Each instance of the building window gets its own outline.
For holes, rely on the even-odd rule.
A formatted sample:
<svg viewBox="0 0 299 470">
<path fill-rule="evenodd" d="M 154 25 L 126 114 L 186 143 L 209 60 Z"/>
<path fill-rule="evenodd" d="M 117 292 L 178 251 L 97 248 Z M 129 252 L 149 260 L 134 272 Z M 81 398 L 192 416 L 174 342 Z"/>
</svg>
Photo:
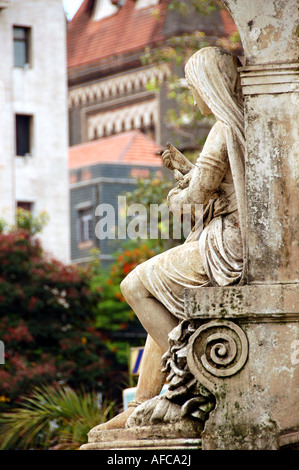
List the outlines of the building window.
<svg viewBox="0 0 299 470">
<path fill-rule="evenodd" d="M 33 203 L 32 202 L 18 201 L 17 204 L 17 209 L 21 208 L 22 209 L 27 211 L 32 212 Z"/>
<path fill-rule="evenodd" d="M 78 213 L 78 242 L 80 243 L 92 240 L 93 239 L 92 232 L 92 210 L 90 209 L 86 209 L 84 210 L 80 210 Z"/>
<path fill-rule="evenodd" d="M 25 27 L 13 26 L 14 42 L 14 67 L 24 67 L 30 64 L 30 28 Z"/>
<path fill-rule="evenodd" d="M 98 0 L 94 2 L 93 13 L 93 19 L 94 21 L 98 21 L 111 16 L 117 12 L 118 8 L 115 4 L 116 2 L 108 0 Z"/>
<path fill-rule="evenodd" d="M 159 4 L 159 0 L 137 0 L 136 3 L 136 9 L 140 9 L 145 8 Z"/>
<path fill-rule="evenodd" d="M 16 131 L 16 156 L 29 156 L 31 153 L 31 134 L 32 120 L 32 116 L 28 115 L 23 115 L 17 114 L 15 119 Z"/>
</svg>

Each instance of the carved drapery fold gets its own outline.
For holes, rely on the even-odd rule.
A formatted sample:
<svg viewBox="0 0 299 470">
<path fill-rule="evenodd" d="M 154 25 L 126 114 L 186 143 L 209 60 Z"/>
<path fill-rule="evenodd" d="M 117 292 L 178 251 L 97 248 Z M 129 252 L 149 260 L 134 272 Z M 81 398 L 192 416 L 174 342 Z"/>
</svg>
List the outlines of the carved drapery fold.
<svg viewBox="0 0 299 470">
<path fill-rule="evenodd" d="M 170 424 L 185 421 L 190 425 L 196 426 L 196 421 L 201 429 L 215 406 L 215 395 L 222 379 L 232 376 L 242 369 L 247 360 L 248 352 L 248 342 L 245 332 L 236 324 L 230 321 L 222 320 L 217 320 L 204 323 L 198 327 L 188 320 L 183 320 L 169 335 L 169 348 L 162 359 L 162 370 L 168 373 L 167 380 L 169 384 L 168 390 L 161 396 L 149 400 L 138 407 L 127 422 L 127 427 L 146 426 L 161 424 Z"/>
</svg>

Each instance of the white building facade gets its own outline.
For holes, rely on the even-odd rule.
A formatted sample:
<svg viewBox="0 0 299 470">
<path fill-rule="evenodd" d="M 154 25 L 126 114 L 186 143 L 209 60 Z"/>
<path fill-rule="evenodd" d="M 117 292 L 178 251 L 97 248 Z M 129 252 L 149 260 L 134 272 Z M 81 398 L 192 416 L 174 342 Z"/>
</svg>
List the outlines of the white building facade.
<svg viewBox="0 0 299 470">
<path fill-rule="evenodd" d="M 50 219 L 40 236 L 44 249 L 63 262 L 69 262 L 69 212 L 68 169 L 67 165 L 68 151 L 67 82 L 66 59 L 66 21 L 61 0 L 18 0 L 0 1 L 0 123 L 0 217 L 13 225 L 15 218 L 15 211 L 18 206 L 31 210 L 35 215 L 45 211 Z"/>
</svg>

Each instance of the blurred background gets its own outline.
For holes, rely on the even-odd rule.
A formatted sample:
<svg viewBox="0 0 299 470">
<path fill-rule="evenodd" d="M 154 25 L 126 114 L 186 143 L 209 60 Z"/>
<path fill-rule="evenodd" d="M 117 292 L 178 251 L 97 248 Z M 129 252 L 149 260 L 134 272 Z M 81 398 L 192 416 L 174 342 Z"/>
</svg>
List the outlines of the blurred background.
<svg viewBox="0 0 299 470">
<path fill-rule="evenodd" d="M 234 52 L 242 59 L 242 49 L 236 26 L 220 1 L 202 0 L 50 0 L 0 0 L 0 39 L 2 43 L 0 68 L 0 340 L 4 346 L 4 357 L 0 364 L 0 449 L 76 449 L 87 440 L 87 432 L 95 425 L 105 421 L 126 406 L 125 394 L 136 386 L 146 333 L 121 294 L 119 284 L 134 267 L 149 258 L 185 240 L 166 235 L 163 220 L 159 219 L 159 237 L 154 240 L 138 237 L 138 226 L 135 239 L 113 237 L 127 208 L 119 205 L 120 197 L 125 198 L 126 204 L 141 203 L 150 216 L 150 205 L 165 203 L 168 192 L 174 185 L 172 174 L 162 166 L 161 152 L 169 141 L 195 162 L 213 123 L 213 118 L 203 118 L 195 106 L 184 78 L 184 64 L 195 51 L 209 45 L 219 45 Z M 112 226 L 101 225 L 106 236 L 98 237 L 97 226 L 101 218 L 95 208 L 109 206 L 115 213 Z"/>
</svg>

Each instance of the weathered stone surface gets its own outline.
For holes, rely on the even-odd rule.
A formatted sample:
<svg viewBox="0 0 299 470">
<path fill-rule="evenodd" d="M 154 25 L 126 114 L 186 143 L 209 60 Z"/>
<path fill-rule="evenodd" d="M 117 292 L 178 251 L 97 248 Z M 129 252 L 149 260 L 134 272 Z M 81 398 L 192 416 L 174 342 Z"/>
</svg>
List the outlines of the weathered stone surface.
<svg viewBox="0 0 299 470">
<path fill-rule="evenodd" d="M 189 342 L 188 365 L 198 381 L 206 386 L 215 395 L 217 405 L 210 415 L 202 435 L 203 449 L 277 449 L 285 445 L 282 435 L 293 430 L 293 442 L 297 435 L 295 431 L 299 429 L 299 369 L 294 350 L 295 346 L 299 344 L 299 314 L 290 316 L 284 312 L 277 317 L 272 313 L 267 316 L 267 312 L 251 316 L 248 310 L 245 315 L 235 314 L 231 308 L 233 322 L 229 320 L 229 313 L 225 312 L 226 319 L 208 321 L 206 315 L 199 314 L 202 324 Z M 243 331 L 243 335 L 236 336 L 233 330 L 236 326 Z M 220 310 L 226 302 L 218 304 L 217 293 L 214 300 Z M 204 336 L 200 333 L 203 326 L 208 334 Z M 248 348 L 248 353 L 242 360 L 242 352 Z M 231 335 L 227 326 L 233 327 Z M 228 339 L 235 343 L 233 349 Z M 214 351 L 208 347 L 209 343 L 214 347 Z M 217 339 L 215 335 L 215 327 L 218 332 Z M 255 304 L 254 297 L 251 305 Z M 254 286 L 258 289 L 262 286 Z M 211 352 L 215 353 L 213 358 Z"/>
<path fill-rule="evenodd" d="M 247 218 L 248 278 L 248 283 L 286 283 L 299 282 L 299 245 L 298 241 L 299 225 L 299 148 L 298 144 L 299 126 L 298 114 L 299 104 L 299 93 L 291 92 L 289 93 L 278 93 L 247 96 L 245 102 L 245 110 L 247 122 L 246 141 L 247 152 L 246 165 Z M 299 65 L 296 74 L 299 81 Z"/>
<path fill-rule="evenodd" d="M 239 31 L 246 56 L 246 63 L 251 65 L 256 64 L 268 64 L 269 62 L 282 63 L 294 62 L 298 60 L 298 44 L 297 29 L 299 21 L 298 3 L 297 0 L 289 0 L 285 1 L 277 0 L 251 0 L 250 3 L 246 0 L 221 0 L 230 11 L 235 21 Z"/>
<path fill-rule="evenodd" d="M 201 319 L 206 320 L 218 318 L 231 319 L 250 319 L 251 322 L 255 321 L 262 322 L 261 321 L 298 319 L 299 301 L 299 293 L 298 284 L 276 284 L 274 285 L 267 284 L 263 285 L 252 285 L 217 287 L 208 287 L 204 289 L 193 288 L 189 289 L 185 292 L 185 309 L 187 318 L 191 320 Z"/>
<path fill-rule="evenodd" d="M 281 449 L 294 450 L 299 450 L 299 431 L 295 432 L 287 433 L 281 435 L 278 440 L 279 446 Z"/>
<path fill-rule="evenodd" d="M 150 426 L 141 428 L 121 429 L 101 431 L 95 433 L 89 432 L 89 442 L 81 447 L 81 450 L 92 450 L 117 449 L 121 450 L 134 449 L 201 449 L 201 440 L 194 428 L 183 427 L 178 424 L 169 426 Z"/>
<path fill-rule="evenodd" d="M 219 127 L 200 172 L 194 169 L 189 170 L 183 156 L 169 149 L 164 154 L 165 163 L 175 171 L 182 170 L 177 176 L 178 186 L 169 197 L 178 209 L 184 202 L 212 200 L 211 186 L 218 178 L 211 172 L 202 178 L 211 156 L 215 168 L 225 167 L 224 157 L 228 151 L 237 204 L 245 257 L 243 265 L 238 264 L 238 244 L 241 235 L 236 236 L 232 228 L 236 220 L 229 227 L 228 239 L 223 236 L 224 230 L 215 231 L 207 244 L 203 247 L 201 234 L 199 240 L 200 254 L 198 266 L 202 260 L 209 284 L 200 282 L 186 286 L 184 304 L 181 314 L 180 335 L 169 350 L 169 363 L 175 372 L 171 377 L 178 388 L 170 398 L 181 396 L 192 404 L 193 384 L 198 384 L 206 389 L 217 402 L 210 410 L 203 431 L 191 421 L 185 421 L 179 439 L 189 445 L 193 439 L 202 440 L 202 449 L 260 449 L 299 448 L 299 442 L 299 225 L 299 195 L 298 112 L 299 106 L 298 37 L 298 2 L 294 0 L 253 0 L 250 4 L 244 0 L 224 0 L 238 25 L 245 52 L 245 66 L 240 69 L 245 108 L 245 142 L 243 136 L 243 116 L 232 125 L 233 114 L 230 99 L 225 100 L 226 108 L 218 102 L 223 84 L 216 65 L 229 77 L 229 70 L 222 53 L 223 64 L 218 55 L 208 79 L 196 62 L 190 66 L 189 84 L 200 109 L 205 113 L 210 109 L 224 126 L 223 133 Z M 154 423 L 156 415 L 150 404 L 165 404 L 162 399 L 154 399 L 133 412 L 127 423 L 134 426 L 130 429 L 116 431 L 128 445 L 127 435 L 133 436 L 132 446 L 172 446 L 178 437 L 179 422 L 169 413 L 173 439 L 164 439 L 166 428 L 162 418 Z M 185 285 L 186 276 L 181 283 L 177 282 L 149 292 L 164 305 L 173 297 L 177 300 L 181 294 L 172 290 Z M 159 342 L 163 332 L 161 326 L 166 310 L 157 307 L 157 322 L 149 332 Z M 91 441 L 87 446 L 104 446 L 102 439 L 111 440 L 114 434 L 90 434 Z M 154 305 L 148 303 L 148 309 L 142 319 L 150 328 Z M 170 265 L 176 265 L 175 278 L 178 271 L 177 257 L 173 256 Z M 241 94 L 235 88 L 230 97 L 240 98 Z M 188 274 L 189 260 L 182 258 L 181 262 L 186 265 Z M 181 413 L 185 403 L 173 401 L 181 406 L 177 413 Z M 198 70 L 197 80 L 192 83 L 192 75 Z M 177 337 L 175 328 L 170 334 L 169 339 Z M 206 228 L 215 214 L 214 206 Z M 159 422 L 160 432 L 152 434 Z M 233 213 L 232 200 L 228 197 L 230 209 Z M 133 308 L 139 306 L 131 296 Z M 182 359 L 183 368 L 175 366 Z M 243 285 L 229 285 L 241 281 Z M 146 294 L 142 302 L 149 302 Z"/>
<path fill-rule="evenodd" d="M 189 357 L 190 368 L 199 381 L 215 394 L 217 406 L 211 413 L 202 436 L 204 449 L 263 449 L 298 448 L 299 410 L 299 362 L 294 350 L 299 343 L 299 196 L 298 112 L 299 96 L 298 37 L 296 31 L 298 27 L 298 2 L 294 0 L 283 2 L 276 0 L 250 2 L 250 9 L 244 0 L 225 0 L 238 26 L 245 52 L 245 66 L 240 69 L 245 106 L 246 154 L 246 280 L 249 285 L 220 288 L 190 289 L 186 292 L 186 310 L 190 319 L 199 322 L 199 334 L 190 340 Z M 219 331 L 223 335 L 221 323 L 232 322 L 244 331 L 248 344 L 248 355 L 245 363 L 237 372 L 226 377 L 223 370 L 219 376 L 210 358 L 211 349 L 206 349 L 200 341 L 209 342 L 208 338 L 199 336 L 203 321 L 207 329 L 212 322 L 219 324 Z M 222 342 L 219 338 L 214 346 L 218 370 L 226 368 L 220 364 L 227 356 L 227 367 L 235 365 L 229 362 L 232 352 L 228 340 Z M 242 349 L 242 341 L 235 340 L 235 350 Z"/>
<path fill-rule="evenodd" d="M 298 60 L 299 40 L 297 32 L 299 24 L 298 0 L 290 0 L 283 2 L 279 0 L 253 0 L 250 4 L 250 8 L 245 0 L 224 0 L 223 2 L 231 12 L 238 27 L 245 53 L 245 66 L 240 69 L 241 73 L 242 88 L 245 100 L 246 162 L 246 184 L 247 206 L 246 213 L 247 277 L 248 283 L 267 284 L 299 282 L 299 245 L 298 241 L 299 225 L 299 152 L 298 148 L 299 122 L 298 118 L 299 96 L 299 65 Z"/>
</svg>

